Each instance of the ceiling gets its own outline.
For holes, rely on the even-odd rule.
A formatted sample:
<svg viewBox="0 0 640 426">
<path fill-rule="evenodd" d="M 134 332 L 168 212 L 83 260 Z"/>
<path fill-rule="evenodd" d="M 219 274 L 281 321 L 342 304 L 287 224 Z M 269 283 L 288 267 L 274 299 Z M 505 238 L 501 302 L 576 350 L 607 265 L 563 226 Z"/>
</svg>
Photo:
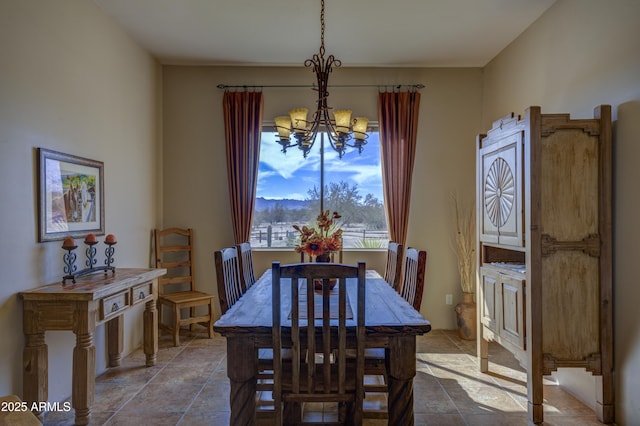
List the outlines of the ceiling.
<svg viewBox="0 0 640 426">
<path fill-rule="evenodd" d="M 419 67 L 483 67 L 551 6 L 554 0 L 325 0 L 325 56 L 332 54 L 342 61 L 343 66 Z M 94 0 L 104 12 L 108 14 L 135 40 L 164 64 L 191 64 L 269 66 L 302 66 L 305 60 L 318 52 L 320 45 L 320 0 Z"/>
</svg>

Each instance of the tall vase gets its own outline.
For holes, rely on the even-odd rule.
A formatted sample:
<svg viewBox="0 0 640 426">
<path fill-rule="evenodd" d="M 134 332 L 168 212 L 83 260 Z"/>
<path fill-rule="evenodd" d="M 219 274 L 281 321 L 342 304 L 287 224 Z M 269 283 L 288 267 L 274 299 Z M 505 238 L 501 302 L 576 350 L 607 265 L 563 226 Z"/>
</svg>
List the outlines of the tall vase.
<svg viewBox="0 0 640 426">
<path fill-rule="evenodd" d="M 461 339 L 466 340 L 475 340 L 476 338 L 477 321 L 476 312 L 476 304 L 474 301 L 474 297 L 475 293 L 463 293 L 463 301 L 456 305 L 455 310 L 457 317 L 458 334 Z"/>
</svg>

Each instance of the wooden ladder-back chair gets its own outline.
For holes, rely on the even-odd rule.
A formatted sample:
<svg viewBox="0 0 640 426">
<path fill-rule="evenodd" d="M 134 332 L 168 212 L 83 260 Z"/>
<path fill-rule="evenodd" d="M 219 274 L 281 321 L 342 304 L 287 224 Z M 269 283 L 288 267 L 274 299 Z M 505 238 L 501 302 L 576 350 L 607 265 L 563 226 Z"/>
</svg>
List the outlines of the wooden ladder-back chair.
<svg viewBox="0 0 640 426">
<path fill-rule="evenodd" d="M 329 263 L 304 263 L 280 266 L 279 261 L 272 264 L 272 292 L 274 380 L 275 425 L 295 423 L 303 421 L 302 404 L 306 402 L 320 402 L 337 403 L 339 411 L 337 424 L 362 424 L 362 414 L 364 395 L 365 299 L 365 285 L 366 267 L 364 262 L 358 262 L 358 266 Z M 286 292 L 284 300 L 293 301 L 284 306 L 291 306 L 291 312 L 281 312 L 281 293 Z M 282 348 L 291 348 L 290 362 L 282 363 Z M 347 356 L 347 341 L 355 343 L 355 358 Z M 347 278 L 355 278 L 356 291 L 347 291 Z M 314 279 L 323 282 L 321 293 L 315 290 Z M 337 286 L 331 291 L 328 285 L 332 279 L 337 280 Z M 347 304 L 347 294 L 358 299 Z M 352 306 L 356 307 L 355 313 L 350 310 Z M 308 327 L 312 322 L 316 326 Z"/>
<path fill-rule="evenodd" d="M 246 242 L 232 247 L 224 248 L 214 252 L 214 256 L 216 271 L 218 294 L 222 314 L 226 313 L 251 286 L 255 282 L 250 244 Z M 257 387 L 258 391 L 272 390 L 273 372 L 273 357 L 271 348 L 258 348 L 258 380 Z M 273 414 L 266 411 L 259 413 L 261 418 L 263 414 L 269 417 Z"/>
<path fill-rule="evenodd" d="M 238 252 L 238 257 L 240 273 L 240 278 L 243 290 L 244 291 L 248 290 L 256 281 L 253 264 L 252 253 L 250 242 L 244 242 L 235 246 Z"/>
<path fill-rule="evenodd" d="M 388 377 L 386 367 L 386 359 L 388 351 L 386 347 L 371 347 L 365 349 L 365 376 L 376 376 L 374 381 L 365 381 L 365 392 L 388 393 Z M 389 241 L 387 253 L 387 259 L 384 278 L 387 283 L 398 292 L 400 286 L 403 250 L 403 245 L 397 242 Z M 363 412 L 365 418 L 388 418 L 388 414 L 386 411 L 374 410 L 367 410 Z"/>
<path fill-rule="evenodd" d="M 420 311 L 424 285 L 424 278 L 426 266 L 427 252 L 423 250 L 409 247 L 406 250 L 403 263 L 403 279 L 399 294 L 418 311 Z"/>
<path fill-rule="evenodd" d="M 226 313 L 229 308 L 231 308 L 244 293 L 241 281 L 239 265 L 239 258 L 236 246 L 224 248 L 214 252 L 215 265 L 216 269 L 217 285 L 221 311 L 222 314 Z"/>
<path fill-rule="evenodd" d="M 395 287 L 399 294 L 412 305 L 415 309 L 419 311 L 421 303 L 424 284 L 424 277 L 426 261 L 426 251 L 419 250 L 414 248 L 408 248 L 405 253 L 403 261 L 398 261 L 397 266 L 397 272 L 400 276 L 400 266 L 404 269 L 403 282 L 399 285 Z M 381 376 L 383 380 L 382 383 L 373 383 L 364 385 L 367 392 L 388 392 L 388 377 L 386 367 L 386 358 L 388 355 L 388 348 L 367 348 L 365 352 L 365 374 L 369 376 Z M 375 410 L 368 410 L 364 412 L 365 418 L 388 418 L 388 413 Z M 391 242 L 390 247 L 389 253 L 391 253 Z"/>
<path fill-rule="evenodd" d="M 386 266 L 384 278 L 386 282 L 390 284 L 397 291 L 400 285 L 403 250 L 403 245 L 397 242 L 390 241 L 388 245 Z"/>
<path fill-rule="evenodd" d="M 199 324 L 206 328 L 210 339 L 213 335 L 213 295 L 197 290 L 195 286 L 193 259 L 193 229 L 174 228 L 160 230 L 154 230 L 154 243 L 156 264 L 156 268 L 167 268 L 167 274 L 159 279 L 159 295 L 157 300 L 159 311 L 159 327 L 172 333 L 174 345 L 179 346 L 179 332 L 181 326 Z M 163 316 L 163 307 L 170 309 L 173 316 L 172 325 L 167 325 L 162 322 Z M 199 312 L 198 306 L 206 308 L 207 312 Z M 188 315 L 184 312 L 188 310 Z"/>
</svg>

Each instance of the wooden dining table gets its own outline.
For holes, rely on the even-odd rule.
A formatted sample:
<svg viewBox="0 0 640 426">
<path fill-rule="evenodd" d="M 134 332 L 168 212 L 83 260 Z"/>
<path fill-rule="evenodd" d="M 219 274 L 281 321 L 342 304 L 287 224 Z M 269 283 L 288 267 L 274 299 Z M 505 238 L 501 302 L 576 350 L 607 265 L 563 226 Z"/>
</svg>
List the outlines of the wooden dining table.
<svg viewBox="0 0 640 426">
<path fill-rule="evenodd" d="M 413 396 L 413 379 L 416 373 L 416 336 L 431 331 L 431 324 L 396 292 L 376 271 L 368 270 L 366 280 L 366 306 L 365 311 L 366 347 L 385 347 L 389 349 L 388 370 L 388 421 L 390 425 L 414 425 Z M 258 349 L 272 347 L 272 306 L 271 271 L 269 268 L 255 283 L 214 325 L 214 330 L 227 338 L 227 373 L 230 380 L 230 404 L 231 408 L 230 425 L 253 425 L 256 420 L 256 390 L 258 370 Z M 285 326 L 291 310 L 290 292 L 283 291 L 281 297 L 281 317 Z M 347 293 L 354 316 L 357 312 L 356 283 L 347 281 Z M 347 326 L 355 331 L 355 321 L 351 327 L 348 321 Z"/>
</svg>

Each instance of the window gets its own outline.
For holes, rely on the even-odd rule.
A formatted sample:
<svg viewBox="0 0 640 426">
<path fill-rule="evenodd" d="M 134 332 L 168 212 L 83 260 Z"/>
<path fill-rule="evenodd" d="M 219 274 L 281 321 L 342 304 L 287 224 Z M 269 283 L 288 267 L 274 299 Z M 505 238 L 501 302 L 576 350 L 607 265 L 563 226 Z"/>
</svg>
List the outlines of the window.
<svg viewBox="0 0 640 426">
<path fill-rule="evenodd" d="M 357 149 L 349 149 L 341 159 L 328 143 L 328 135 L 318 134 L 314 145 L 305 160 L 301 151 L 294 147 L 283 154 L 277 140 L 277 133 L 266 129 L 262 134 L 256 199 L 251 238 L 252 247 L 267 247 L 282 248 L 295 246 L 298 235 L 292 225 L 314 225 L 320 210 L 320 202 L 322 198 L 324 210 L 336 211 L 342 214 L 343 248 L 387 248 L 388 236 L 383 200 L 383 190 L 380 157 L 379 134 L 377 130 L 370 132 L 362 153 L 358 154 Z M 320 155 L 324 145 L 324 156 Z"/>
</svg>

